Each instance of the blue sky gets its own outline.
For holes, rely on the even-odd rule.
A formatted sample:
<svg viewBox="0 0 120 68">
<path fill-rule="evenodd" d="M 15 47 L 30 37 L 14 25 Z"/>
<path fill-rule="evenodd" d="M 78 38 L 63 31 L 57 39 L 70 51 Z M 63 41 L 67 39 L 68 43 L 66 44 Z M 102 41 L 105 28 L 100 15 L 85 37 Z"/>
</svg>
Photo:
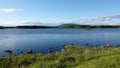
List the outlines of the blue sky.
<svg viewBox="0 0 120 68">
<path fill-rule="evenodd" d="M 8 26 L 15 25 L 22 25 L 35 24 L 33 25 L 42 24 L 53 25 L 58 24 L 69 23 L 86 24 L 94 25 L 98 24 L 98 25 L 102 24 L 119 25 L 120 23 L 119 19 L 120 17 L 120 0 L 0 0 L 0 25 L 10 25 Z"/>
</svg>

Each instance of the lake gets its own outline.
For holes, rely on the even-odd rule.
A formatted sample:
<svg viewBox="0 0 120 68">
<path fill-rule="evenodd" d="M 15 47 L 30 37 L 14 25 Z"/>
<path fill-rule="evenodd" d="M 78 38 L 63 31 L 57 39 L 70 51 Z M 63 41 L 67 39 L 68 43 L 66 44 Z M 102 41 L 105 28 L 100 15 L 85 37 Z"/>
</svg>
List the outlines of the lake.
<svg viewBox="0 0 120 68">
<path fill-rule="evenodd" d="M 0 32 L 0 55 L 7 55 L 4 52 L 4 50 L 10 49 L 14 51 L 13 52 L 17 54 L 17 50 L 20 49 L 18 50 L 22 50 L 24 51 L 28 49 L 32 49 L 34 53 L 43 53 L 43 54 L 47 53 L 48 49 L 53 48 L 54 51 L 60 51 L 63 46 L 63 45 L 68 44 L 74 44 L 86 46 L 98 46 L 103 45 L 110 44 L 114 46 L 118 44 L 120 44 L 120 28 L 116 28 L 110 29 L 111 28 L 101 29 L 86 30 L 84 29 L 73 29 L 65 28 L 67 29 L 59 28 L 53 28 L 49 29 L 1 29 Z M 86 43 L 89 43 L 89 45 L 86 45 Z"/>
</svg>

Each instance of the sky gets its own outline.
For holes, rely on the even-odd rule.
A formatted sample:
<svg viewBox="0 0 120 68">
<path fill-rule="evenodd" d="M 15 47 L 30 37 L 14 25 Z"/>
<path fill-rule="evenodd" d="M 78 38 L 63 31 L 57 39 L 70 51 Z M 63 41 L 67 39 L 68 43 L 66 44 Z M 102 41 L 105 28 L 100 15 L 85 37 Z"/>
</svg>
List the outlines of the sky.
<svg viewBox="0 0 120 68">
<path fill-rule="evenodd" d="M 25 25 L 57 25 L 67 23 L 72 23 L 92 25 L 120 25 L 120 0 L 0 0 L 0 26 L 8 26 Z"/>
</svg>

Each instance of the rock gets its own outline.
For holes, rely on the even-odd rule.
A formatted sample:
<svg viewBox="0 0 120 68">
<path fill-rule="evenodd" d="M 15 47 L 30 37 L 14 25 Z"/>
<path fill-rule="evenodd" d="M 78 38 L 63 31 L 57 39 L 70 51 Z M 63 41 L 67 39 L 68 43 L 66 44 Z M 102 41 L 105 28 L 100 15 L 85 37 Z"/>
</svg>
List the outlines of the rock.
<svg viewBox="0 0 120 68">
<path fill-rule="evenodd" d="M 109 44 L 108 43 L 106 47 L 108 48 L 113 47 Z"/>
<path fill-rule="evenodd" d="M 33 53 L 32 49 L 30 49 L 26 51 L 26 54 L 32 54 Z"/>
<path fill-rule="evenodd" d="M 106 47 L 102 45 L 101 47 Z"/>
<path fill-rule="evenodd" d="M 120 44 L 119 44 L 117 45 L 116 46 L 116 47 L 120 47 Z"/>
<path fill-rule="evenodd" d="M 4 52 L 10 53 L 11 55 L 12 51 L 10 50 L 5 50 Z"/>
<path fill-rule="evenodd" d="M 52 53 L 53 52 L 50 48 L 48 51 L 48 53 Z"/>
</svg>

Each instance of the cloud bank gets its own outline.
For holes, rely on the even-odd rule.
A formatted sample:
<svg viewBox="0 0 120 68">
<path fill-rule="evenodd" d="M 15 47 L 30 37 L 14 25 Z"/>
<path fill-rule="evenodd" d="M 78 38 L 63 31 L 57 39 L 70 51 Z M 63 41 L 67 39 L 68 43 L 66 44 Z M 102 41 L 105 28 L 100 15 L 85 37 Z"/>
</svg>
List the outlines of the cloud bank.
<svg viewBox="0 0 120 68">
<path fill-rule="evenodd" d="M 113 16 L 109 16 L 96 18 L 92 19 L 94 18 L 90 19 L 84 19 L 70 20 L 59 21 L 53 22 L 41 22 L 33 20 L 18 20 L 20 21 L 12 20 L 0 20 L 0 26 L 7 26 L 5 25 L 10 26 L 24 25 L 42 25 L 53 26 L 63 24 L 74 24 L 87 25 L 120 25 L 120 15 L 111 15 Z"/>
<path fill-rule="evenodd" d="M 70 23 L 74 24 L 75 22 L 75 24 L 88 25 L 120 25 L 120 15 L 113 15 L 113 16 L 99 17 L 100 18 L 90 19 L 85 19 L 71 20 L 67 20 L 55 22 L 56 23 L 61 24 Z"/>
<path fill-rule="evenodd" d="M 0 13 L 11 13 L 16 11 L 20 11 L 24 9 L 20 9 L 8 8 L 2 8 L 4 9 L 0 9 Z"/>
</svg>

